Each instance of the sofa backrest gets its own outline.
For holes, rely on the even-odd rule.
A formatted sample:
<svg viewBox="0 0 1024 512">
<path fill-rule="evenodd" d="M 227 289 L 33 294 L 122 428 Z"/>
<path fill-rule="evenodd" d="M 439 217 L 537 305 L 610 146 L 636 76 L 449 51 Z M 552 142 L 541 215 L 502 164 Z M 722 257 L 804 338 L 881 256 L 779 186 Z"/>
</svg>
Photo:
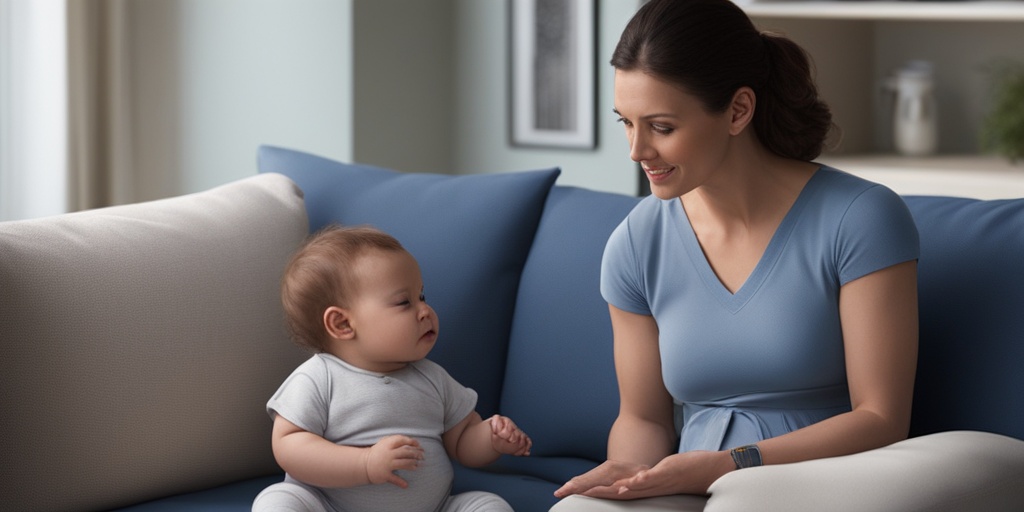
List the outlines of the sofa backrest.
<svg viewBox="0 0 1024 512">
<path fill-rule="evenodd" d="M 286 149 L 263 147 L 260 153 L 260 172 L 281 172 L 296 180 L 306 192 L 312 228 L 328 222 L 373 223 L 396 234 L 420 260 L 427 283 L 427 294 L 442 318 L 442 340 L 431 356 L 480 393 L 484 414 L 501 410 L 515 419 L 538 440 L 534 453 L 602 459 L 607 431 L 616 414 L 618 401 L 611 356 L 611 335 L 606 306 L 599 293 L 600 259 L 606 238 L 639 199 L 558 185 L 546 195 L 555 174 L 539 172 L 512 186 L 520 174 L 463 176 L 413 175 L 341 163 Z M 950 429 L 979 429 L 1024 438 L 1024 313 L 1024 200 L 982 201 L 944 197 L 906 197 L 921 234 L 920 289 L 921 344 L 912 429 L 914 435 Z M 493 214 L 508 216 L 499 229 L 473 245 L 464 239 L 483 235 L 478 228 L 464 228 Z M 503 179 L 517 195 L 516 199 L 500 193 Z M 473 279 L 499 287 L 475 287 Z M 493 246 L 502 247 L 502 254 L 486 251 Z M 505 279 L 516 276 L 519 282 L 510 286 Z M 492 317 L 498 310 L 514 316 Z M 491 281 L 496 272 L 506 277 Z"/>
<path fill-rule="evenodd" d="M 259 171 L 265 173 L 282 173 L 295 181 L 304 192 L 311 231 L 332 223 L 351 225 L 370 224 L 391 234 L 418 260 L 422 272 L 427 299 L 439 316 L 439 341 L 428 357 L 446 368 L 453 377 L 479 393 L 478 410 L 484 417 L 497 412 L 516 294 L 522 270 L 548 194 L 560 170 L 554 169 L 509 173 L 458 175 L 401 172 L 370 166 L 345 163 L 294 150 L 264 146 L 259 151 Z"/>
<path fill-rule="evenodd" d="M 618 412 L 618 391 L 613 363 L 611 328 L 607 306 L 600 293 L 599 286 L 601 260 L 607 238 L 638 201 L 635 197 L 556 185 L 550 194 L 521 279 L 512 331 L 501 404 L 503 413 L 514 419 L 534 440 L 533 452 L 537 455 L 582 457 L 597 461 L 604 460 L 609 429 Z"/>
<path fill-rule="evenodd" d="M 906 197 L 906 201 L 922 234 L 919 273 L 921 338 L 919 364 L 913 414 L 912 435 L 962 429 L 989 431 L 1024 439 L 1024 199 L 1008 201 L 983 201 L 945 197 Z M 552 190 L 522 277 L 513 325 L 502 399 L 502 412 L 512 417 L 537 440 L 533 451 L 538 455 L 583 457 L 598 461 L 604 457 L 608 430 L 617 413 L 618 397 L 613 365 L 611 331 L 606 305 L 599 292 L 600 259 L 607 236 L 637 202 L 637 198 L 558 186 Z"/>
<path fill-rule="evenodd" d="M 267 401 L 290 371 L 308 356 L 287 339 L 279 297 L 279 281 L 287 259 L 308 232 L 301 194 L 292 182 L 280 176 L 256 176 L 200 193 L 163 200 L 0 224 L 0 464 L 0 507 L 4 510 L 102 510 L 279 472 L 270 448 L 271 421 L 264 408 Z"/>
<path fill-rule="evenodd" d="M 986 200 L 925 196 L 907 196 L 906 201 L 920 232 L 921 252 L 919 264 L 920 350 L 912 420 L 912 435 L 959 429 L 987 431 L 1024 439 L 1024 199 L 1004 200 Z"/>
</svg>

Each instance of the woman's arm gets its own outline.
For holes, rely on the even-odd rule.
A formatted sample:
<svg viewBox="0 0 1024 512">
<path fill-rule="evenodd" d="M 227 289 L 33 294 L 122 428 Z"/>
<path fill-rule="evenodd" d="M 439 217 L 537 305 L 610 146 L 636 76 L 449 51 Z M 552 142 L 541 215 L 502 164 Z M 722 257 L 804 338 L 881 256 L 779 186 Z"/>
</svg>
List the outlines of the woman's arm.
<svg viewBox="0 0 1024 512">
<path fill-rule="evenodd" d="M 653 466 L 666 456 L 676 452 L 678 434 L 675 430 L 672 398 L 665 387 L 662 376 L 658 327 L 653 317 L 626 312 L 613 306 L 609 306 L 613 331 L 615 367 L 620 395 L 620 410 L 609 435 L 608 459 Z"/>
<path fill-rule="evenodd" d="M 418 442 L 406 436 L 387 436 L 371 447 L 358 447 L 339 445 L 300 428 L 278 414 L 274 421 L 272 440 L 273 453 L 278 464 L 293 478 L 311 485 L 328 488 L 353 487 L 366 484 L 391 483 L 403 488 L 408 487 L 408 483 L 393 472 L 397 470 L 415 470 L 423 456 L 423 451 Z"/>
<path fill-rule="evenodd" d="M 658 327 L 653 317 L 631 313 L 609 305 L 613 331 L 615 367 L 619 386 L 620 410 L 609 434 L 608 449 L 608 461 L 592 471 L 575 477 L 555 492 L 557 497 L 579 494 L 598 496 L 614 495 L 619 491 L 610 487 L 622 479 L 634 476 L 637 472 L 655 465 L 665 457 L 676 452 L 677 435 L 673 417 L 673 401 L 662 380 L 660 352 L 658 342 Z"/>
<path fill-rule="evenodd" d="M 839 305 L 852 410 L 785 435 L 759 442 L 764 464 L 786 463 L 855 453 L 881 447 L 906 438 L 909 430 L 918 343 L 917 261 L 910 261 L 880 270 L 850 282 L 841 288 Z"/>
<path fill-rule="evenodd" d="M 908 434 L 916 364 L 918 332 L 916 262 L 907 262 L 878 271 L 846 284 L 840 291 L 840 311 L 852 410 L 790 433 L 757 443 L 765 464 L 780 464 L 850 454 L 881 447 L 905 438 Z M 628 499 L 679 493 L 705 493 L 712 482 L 735 468 L 727 451 L 713 452 L 692 452 L 670 455 L 649 470 L 644 470 L 603 490 L 601 496 Z"/>
</svg>

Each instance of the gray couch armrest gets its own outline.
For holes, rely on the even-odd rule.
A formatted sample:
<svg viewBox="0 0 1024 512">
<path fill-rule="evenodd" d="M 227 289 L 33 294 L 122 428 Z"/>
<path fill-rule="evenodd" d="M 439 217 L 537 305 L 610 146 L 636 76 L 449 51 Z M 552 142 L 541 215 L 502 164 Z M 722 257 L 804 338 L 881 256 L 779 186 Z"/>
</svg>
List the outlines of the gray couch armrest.
<svg viewBox="0 0 1024 512">
<path fill-rule="evenodd" d="M 270 421 L 263 406 L 289 371 L 306 357 L 285 335 L 279 297 L 279 279 L 287 259 L 308 231 L 301 192 L 283 175 L 261 175 L 188 196 L 23 221 L 0 223 L 0 402 L 4 410 L 0 417 L 0 492 L 5 510 L 100 510 L 278 472 L 270 450 Z"/>
</svg>

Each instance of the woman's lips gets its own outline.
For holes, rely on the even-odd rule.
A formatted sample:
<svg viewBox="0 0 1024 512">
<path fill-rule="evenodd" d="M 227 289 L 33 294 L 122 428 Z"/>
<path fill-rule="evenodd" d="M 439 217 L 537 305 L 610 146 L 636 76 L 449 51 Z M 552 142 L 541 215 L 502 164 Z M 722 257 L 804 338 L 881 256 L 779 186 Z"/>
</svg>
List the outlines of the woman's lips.
<svg viewBox="0 0 1024 512">
<path fill-rule="evenodd" d="M 659 180 L 664 179 L 676 168 L 672 167 L 646 167 L 645 165 L 644 170 L 650 179 L 655 181 Z"/>
</svg>

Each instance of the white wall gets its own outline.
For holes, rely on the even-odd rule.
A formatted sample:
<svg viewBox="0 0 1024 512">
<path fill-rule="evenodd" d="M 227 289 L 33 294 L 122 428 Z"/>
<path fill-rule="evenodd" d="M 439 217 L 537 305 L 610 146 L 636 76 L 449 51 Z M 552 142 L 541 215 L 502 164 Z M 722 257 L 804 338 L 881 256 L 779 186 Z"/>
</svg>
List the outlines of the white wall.
<svg viewBox="0 0 1024 512">
<path fill-rule="evenodd" d="M 598 2 L 598 144 L 595 150 L 519 148 L 510 145 L 509 4 L 508 0 L 354 0 L 355 55 L 354 60 L 354 159 L 359 162 L 413 172 L 421 171 L 460 174 L 501 172 L 559 166 L 564 171 L 558 183 L 631 194 L 636 193 L 638 178 L 635 166 L 629 159 L 622 128 L 616 124 L 612 109 L 612 68 L 607 63 L 621 30 L 636 7 L 633 0 Z"/>
<path fill-rule="evenodd" d="M 457 140 L 452 136 L 456 96 L 453 85 L 455 64 L 452 50 L 455 46 L 453 0 L 356 0 L 353 5 L 354 55 L 352 76 L 354 82 L 353 157 L 354 161 L 414 172 L 453 173 L 452 155 Z"/>
<path fill-rule="evenodd" d="M 351 18 L 352 0 L 160 0 L 129 3 L 132 47 L 134 155 L 143 200 L 199 191 L 256 173 L 256 150 L 261 143 L 286 146 L 348 161 L 352 156 L 352 35 Z"/>
<path fill-rule="evenodd" d="M 608 62 L 622 29 L 636 8 L 635 0 L 598 1 L 598 85 L 597 128 L 598 144 L 595 150 L 544 149 L 513 147 L 509 144 L 510 117 L 508 104 L 510 91 L 508 2 L 500 0 L 456 0 L 457 44 L 455 50 L 456 74 L 455 167 L 459 173 L 482 173 L 559 166 L 563 170 L 559 184 L 632 194 L 636 193 L 638 180 L 635 164 L 630 161 L 622 127 L 617 124 L 613 109 L 612 91 L 613 71 Z"/>
<path fill-rule="evenodd" d="M 145 200 L 201 190 L 255 173 L 255 148 L 264 143 L 300 149 L 335 159 L 384 166 L 405 171 L 462 174 L 499 172 L 560 166 L 564 172 L 558 183 L 633 194 L 639 180 L 612 110 L 612 68 L 607 63 L 622 28 L 636 7 L 633 0 L 598 1 L 598 147 L 594 150 L 520 148 L 509 145 L 508 0 L 166 0 L 130 3 L 133 77 L 134 158 Z"/>
<path fill-rule="evenodd" d="M 135 125 L 132 152 L 142 200 L 202 190 L 256 173 L 255 153 L 260 143 L 290 147 L 341 160 L 380 165 L 403 170 L 460 174 L 500 172 L 556 166 L 564 170 L 558 183 L 631 194 L 636 192 L 638 177 L 613 113 L 613 70 L 607 63 L 622 29 L 636 8 L 637 0 L 598 0 L 598 144 L 595 150 L 518 148 L 509 144 L 509 0 L 164 0 L 129 2 L 132 119 Z M 1006 56 L 1019 56 L 1024 49 L 1015 24 L 930 23 L 846 23 L 853 40 L 873 42 L 876 48 L 851 47 L 848 53 L 859 58 L 817 63 L 834 78 L 822 90 L 841 89 L 850 71 L 880 74 L 909 57 L 934 58 L 942 64 L 938 69 L 944 146 L 961 151 L 971 150 L 985 91 L 978 56 L 1004 47 Z M 885 117 L 875 115 L 875 124 L 860 121 L 861 131 L 848 134 L 850 143 L 865 146 L 887 140 Z M 836 98 L 838 116 L 870 117 L 863 107 L 877 91 L 864 90 Z M 823 24 L 815 33 L 836 35 L 832 25 Z"/>
</svg>

